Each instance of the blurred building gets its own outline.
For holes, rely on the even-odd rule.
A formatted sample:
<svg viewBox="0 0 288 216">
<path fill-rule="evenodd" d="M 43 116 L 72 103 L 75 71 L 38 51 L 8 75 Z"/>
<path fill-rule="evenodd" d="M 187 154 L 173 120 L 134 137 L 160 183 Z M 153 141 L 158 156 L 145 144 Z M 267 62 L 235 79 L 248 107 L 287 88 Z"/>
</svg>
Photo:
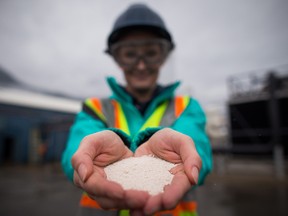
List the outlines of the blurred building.
<svg viewBox="0 0 288 216">
<path fill-rule="evenodd" d="M 228 129 L 226 113 L 225 113 L 219 108 L 215 106 L 208 106 L 205 110 L 206 116 L 207 118 L 206 131 L 208 135 L 213 149 L 215 149 L 224 148 L 228 146 Z"/>
<path fill-rule="evenodd" d="M 0 69 L 0 164 L 11 163 L 38 163 L 59 160 L 65 145 L 69 129 L 74 120 L 75 115 L 80 109 L 80 101 L 73 99 L 36 90 L 18 81 L 2 69 Z"/>
<path fill-rule="evenodd" d="M 231 142 L 232 146 L 232 151 L 236 153 L 267 154 L 271 154 L 275 150 L 275 146 L 281 147 L 287 156 L 288 148 L 288 117 L 287 113 L 288 107 L 288 70 L 282 71 L 271 71 L 264 73 L 253 73 L 234 76 L 229 79 L 229 86 L 230 98 L 228 102 L 229 125 Z"/>
</svg>

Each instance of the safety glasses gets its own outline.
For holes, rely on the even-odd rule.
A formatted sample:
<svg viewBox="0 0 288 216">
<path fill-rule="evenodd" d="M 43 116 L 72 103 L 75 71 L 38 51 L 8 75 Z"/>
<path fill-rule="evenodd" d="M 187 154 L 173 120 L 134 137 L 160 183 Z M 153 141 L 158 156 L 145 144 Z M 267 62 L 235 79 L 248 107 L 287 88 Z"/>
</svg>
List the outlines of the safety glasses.
<svg viewBox="0 0 288 216">
<path fill-rule="evenodd" d="M 145 64 L 150 65 L 156 65 L 162 63 L 165 59 L 171 49 L 171 45 L 168 41 L 161 39 L 154 39 L 152 40 L 143 40 L 127 41 L 123 41 L 116 43 L 109 49 L 108 53 L 110 53 L 119 64 L 124 67 L 132 67 L 136 65 L 141 60 L 143 60 Z"/>
</svg>

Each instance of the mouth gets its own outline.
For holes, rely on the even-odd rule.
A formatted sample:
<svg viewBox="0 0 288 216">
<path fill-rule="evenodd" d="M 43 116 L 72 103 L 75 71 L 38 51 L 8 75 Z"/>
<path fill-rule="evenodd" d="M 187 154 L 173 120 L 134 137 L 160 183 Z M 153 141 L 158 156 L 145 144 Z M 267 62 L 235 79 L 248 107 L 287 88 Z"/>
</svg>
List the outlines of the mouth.
<svg viewBox="0 0 288 216">
<path fill-rule="evenodd" d="M 134 77 L 138 79 L 146 79 L 150 77 L 154 74 L 152 71 L 148 71 L 149 70 L 145 71 L 134 71 L 130 74 Z"/>
<path fill-rule="evenodd" d="M 150 75 L 146 74 L 135 74 L 134 77 L 139 80 L 144 80 L 150 77 Z"/>
</svg>

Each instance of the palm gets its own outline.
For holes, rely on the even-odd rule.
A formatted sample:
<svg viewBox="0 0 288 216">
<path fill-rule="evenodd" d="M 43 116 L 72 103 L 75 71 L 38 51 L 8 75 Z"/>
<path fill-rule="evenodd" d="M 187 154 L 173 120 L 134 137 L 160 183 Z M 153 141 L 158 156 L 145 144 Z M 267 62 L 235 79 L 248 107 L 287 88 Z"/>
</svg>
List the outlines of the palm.
<svg viewBox="0 0 288 216">
<path fill-rule="evenodd" d="M 145 143 L 140 146 L 135 152 L 135 156 L 139 156 L 144 155 L 151 154 L 165 160 L 169 161 L 173 163 L 182 163 L 181 157 L 180 157 L 179 153 L 175 151 L 174 145 L 173 143 L 175 139 L 175 134 L 170 132 L 172 131 L 170 130 L 163 129 L 163 130 L 156 133 Z"/>
</svg>

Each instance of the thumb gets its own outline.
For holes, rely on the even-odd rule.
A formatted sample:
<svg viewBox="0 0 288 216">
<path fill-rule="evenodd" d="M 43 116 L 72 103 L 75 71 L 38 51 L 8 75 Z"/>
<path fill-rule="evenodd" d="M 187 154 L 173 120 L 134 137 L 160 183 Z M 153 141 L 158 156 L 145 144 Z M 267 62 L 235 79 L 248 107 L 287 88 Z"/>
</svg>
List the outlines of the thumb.
<svg viewBox="0 0 288 216">
<path fill-rule="evenodd" d="M 201 169 L 202 165 L 202 161 L 196 149 L 194 142 L 190 137 L 186 136 L 182 136 L 179 140 L 176 145 L 178 147 L 181 159 L 183 161 L 184 167 L 185 172 L 189 179 L 189 180 L 193 185 L 198 184 L 199 178 L 199 173 Z"/>
<path fill-rule="evenodd" d="M 194 185 L 198 184 L 199 180 L 199 173 L 201 169 L 202 163 L 202 161 L 198 154 L 196 150 L 194 150 L 192 154 L 191 152 L 190 154 L 184 161 L 184 168 L 185 172 L 189 179 L 192 184 Z"/>
<path fill-rule="evenodd" d="M 72 165 L 75 171 L 78 175 L 82 182 L 85 182 L 92 173 L 93 171 L 93 166 L 92 159 L 87 155 L 82 155 L 77 152 L 77 154 L 76 152 L 72 158 Z"/>
<path fill-rule="evenodd" d="M 82 182 L 85 182 L 93 172 L 93 162 L 94 156 L 90 153 L 93 152 L 90 144 L 89 146 L 89 141 L 90 137 L 88 136 L 87 135 L 82 141 L 79 147 L 79 148 L 73 156 L 71 162 L 75 172 L 77 172 L 77 173 L 79 177 Z"/>
<path fill-rule="evenodd" d="M 191 172 L 192 178 L 194 183 L 197 184 L 198 184 L 199 178 L 199 168 L 195 166 L 193 166 Z M 191 179 L 190 177 L 189 179 Z"/>
</svg>

